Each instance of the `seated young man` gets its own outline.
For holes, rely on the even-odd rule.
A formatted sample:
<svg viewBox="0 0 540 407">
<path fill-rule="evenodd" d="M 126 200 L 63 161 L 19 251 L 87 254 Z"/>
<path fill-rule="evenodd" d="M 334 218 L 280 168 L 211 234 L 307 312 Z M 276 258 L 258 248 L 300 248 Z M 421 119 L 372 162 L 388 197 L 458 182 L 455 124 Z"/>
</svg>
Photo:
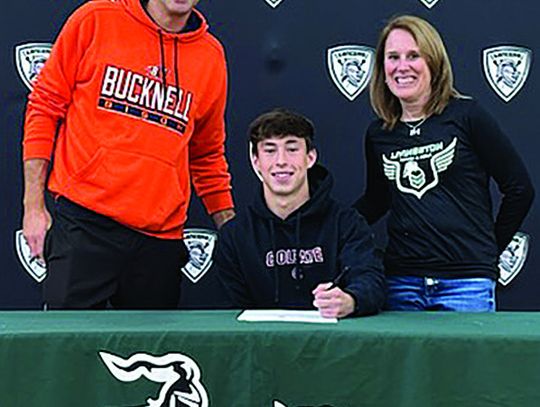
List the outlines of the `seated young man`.
<svg viewBox="0 0 540 407">
<path fill-rule="evenodd" d="M 267 308 L 318 309 L 323 317 L 343 318 L 349 315 L 374 314 L 381 308 L 385 299 L 385 283 L 380 260 L 375 254 L 371 231 L 362 217 L 354 210 L 340 205 L 330 197 L 332 179 L 328 171 L 316 163 L 317 153 L 313 145 L 314 128 L 311 122 L 303 116 L 281 109 L 262 114 L 250 125 L 249 132 L 253 165 L 262 183 L 262 189 L 256 196 L 253 204 L 221 228 L 214 260 L 214 267 L 234 307 L 239 308 Z"/>
</svg>

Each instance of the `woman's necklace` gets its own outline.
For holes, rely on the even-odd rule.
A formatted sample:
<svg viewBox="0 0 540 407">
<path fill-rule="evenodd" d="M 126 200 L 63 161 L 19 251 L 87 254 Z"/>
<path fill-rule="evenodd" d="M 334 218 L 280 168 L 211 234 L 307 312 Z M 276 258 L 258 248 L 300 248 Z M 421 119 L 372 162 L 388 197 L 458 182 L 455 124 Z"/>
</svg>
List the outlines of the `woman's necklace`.
<svg viewBox="0 0 540 407">
<path fill-rule="evenodd" d="M 425 117 L 417 123 L 413 125 L 405 121 L 402 122 L 406 125 L 406 126 L 410 128 L 409 135 L 410 136 L 419 136 L 421 132 L 420 126 L 427 120 L 427 117 Z"/>
</svg>

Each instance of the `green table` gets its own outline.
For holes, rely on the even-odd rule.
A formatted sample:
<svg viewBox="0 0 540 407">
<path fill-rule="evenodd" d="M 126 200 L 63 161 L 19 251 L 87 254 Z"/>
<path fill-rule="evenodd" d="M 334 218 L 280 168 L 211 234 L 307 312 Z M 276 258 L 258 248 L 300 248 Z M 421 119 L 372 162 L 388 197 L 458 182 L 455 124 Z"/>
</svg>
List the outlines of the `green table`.
<svg viewBox="0 0 540 407">
<path fill-rule="evenodd" d="M 540 313 L 459 314 L 455 313 L 384 313 L 378 316 L 341 321 L 337 324 L 263 323 L 237 322 L 235 311 L 103 312 L 0 312 L 0 407 L 125 407 L 129 406 L 176 407 L 380 407 L 438 407 L 489 407 L 512 406 L 534 407 L 540 405 Z"/>
</svg>

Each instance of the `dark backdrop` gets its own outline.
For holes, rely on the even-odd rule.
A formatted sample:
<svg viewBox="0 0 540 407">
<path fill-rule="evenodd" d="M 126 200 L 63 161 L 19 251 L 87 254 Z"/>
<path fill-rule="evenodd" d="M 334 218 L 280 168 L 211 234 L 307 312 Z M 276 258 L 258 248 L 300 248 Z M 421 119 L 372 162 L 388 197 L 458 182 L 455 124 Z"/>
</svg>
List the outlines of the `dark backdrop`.
<svg viewBox="0 0 540 407">
<path fill-rule="evenodd" d="M 390 16 L 400 13 L 412 13 L 426 18 L 436 26 L 445 40 L 453 64 L 457 88 L 462 92 L 476 97 L 499 121 L 521 155 L 531 174 L 536 190 L 540 190 L 540 160 L 536 159 L 540 144 L 536 121 L 540 116 L 540 111 L 536 97 L 540 92 L 539 69 L 533 58 L 540 47 L 538 21 L 540 2 L 533 0 L 442 0 L 438 1 L 402 0 L 343 0 L 332 2 L 324 0 L 217 0 L 201 0 L 200 8 L 208 18 L 212 32 L 218 36 L 226 48 L 229 64 L 230 86 L 227 120 L 228 135 L 227 150 L 232 173 L 235 199 L 238 206 L 244 206 L 249 200 L 257 180 L 252 174 L 247 156 L 246 128 L 250 121 L 261 112 L 276 106 L 285 106 L 303 113 L 312 118 L 317 128 L 317 144 L 321 160 L 335 175 L 335 197 L 349 204 L 361 194 L 364 185 L 363 134 L 373 116 L 366 89 L 352 101 L 345 97 L 331 79 L 327 66 L 327 49 L 339 45 L 360 45 L 375 47 L 378 32 Z M 20 229 L 22 187 L 21 152 L 22 121 L 28 88 L 22 82 L 15 65 L 15 47 L 20 44 L 53 42 L 66 17 L 83 1 L 77 0 L 20 0 L 5 2 L 0 18 L 0 92 L 2 103 L 0 114 L 0 186 L 1 190 L 0 235 L 0 309 L 40 307 L 40 286 L 26 271 L 18 259 L 15 244 L 15 232 Z M 503 101 L 489 84 L 483 71 L 482 50 L 501 45 L 514 45 L 532 50 L 531 66 L 528 77 L 520 91 L 508 102 Z M 538 294 L 540 258 L 535 247 L 535 237 L 539 235 L 538 199 L 521 229 L 531 235 L 531 245 L 525 266 L 512 283 L 499 289 L 499 305 L 502 310 L 540 310 L 540 298 Z M 214 276 L 207 272 L 196 284 L 185 278 L 183 306 L 195 307 L 213 303 L 215 285 Z M 213 227 L 195 198 L 190 211 L 190 226 Z M 383 228 L 379 225 L 375 228 L 382 242 Z"/>
</svg>

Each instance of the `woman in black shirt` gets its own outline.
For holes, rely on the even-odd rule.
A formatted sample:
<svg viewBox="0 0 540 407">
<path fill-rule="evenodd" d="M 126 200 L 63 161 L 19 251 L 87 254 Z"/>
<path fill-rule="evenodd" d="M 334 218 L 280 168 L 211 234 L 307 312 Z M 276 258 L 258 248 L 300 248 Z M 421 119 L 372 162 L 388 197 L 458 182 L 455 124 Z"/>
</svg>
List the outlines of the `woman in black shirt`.
<svg viewBox="0 0 540 407">
<path fill-rule="evenodd" d="M 437 31 L 424 19 L 406 15 L 393 18 L 382 31 L 379 40 L 370 91 L 371 103 L 379 118 L 368 127 L 365 143 L 367 179 L 364 195 L 354 204 L 358 211 L 372 224 L 388 212 L 388 244 L 385 256 L 385 267 L 389 285 L 388 310 L 407 310 L 494 311 L 498 256 L 511 240 L 530 208 L 534 192 L 525 166 L 495 121 L 475 100 L 461 95 L 455 90 L 450 62 L 443 43 Z M 493 219 L 489 183 L 493 177 L 503 197 L 497 216 Z"/>
</svg>

